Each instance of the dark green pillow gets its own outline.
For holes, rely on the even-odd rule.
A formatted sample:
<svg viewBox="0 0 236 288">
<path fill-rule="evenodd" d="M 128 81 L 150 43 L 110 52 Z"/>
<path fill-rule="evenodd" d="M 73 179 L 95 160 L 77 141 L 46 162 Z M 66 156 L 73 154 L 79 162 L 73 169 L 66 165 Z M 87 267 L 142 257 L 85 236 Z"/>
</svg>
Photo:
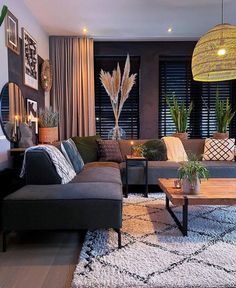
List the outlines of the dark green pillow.
<svg viewBox="0 0 236 288">
<path fill-rule="evenodd" d="M 97 140 L 100 140 L 100 136 L 98 135 L 93 136 L 81 137 L 75 136 L 77 137 L 72 137 L 72 139 L 75 143 L 78 150 L 84 162 L 85 163 L 98 161 L 98 147 Z"/>
<path fill-rule="evenodd" d="M 166 147 L 163 141 L 161 140 L 150 140 L 143 144 L 144 151 L 143 154 L 149 161 L 163 161 L 167 160 L 167 152 Z"/>
</svg>

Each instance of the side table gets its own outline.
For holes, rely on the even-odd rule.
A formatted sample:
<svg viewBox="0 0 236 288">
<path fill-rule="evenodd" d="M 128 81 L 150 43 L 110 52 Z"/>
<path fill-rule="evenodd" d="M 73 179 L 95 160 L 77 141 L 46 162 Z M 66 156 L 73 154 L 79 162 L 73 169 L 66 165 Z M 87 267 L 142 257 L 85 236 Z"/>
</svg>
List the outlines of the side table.
<svg viewBox="0 0 236 288">
<path fill-rule="evenodd" d="M 131 155 L 126 155 L 125 159 L 126 161 L 126 183 L 125 196 L 127 199 L 128 195 L 128 187 L 129 169 L 130 163 L 136 162 L 139 163 L 145 163 L 144 168 L 145 186 L 145 190 L 144 197 L 148 197 L 148 159 L 145 157 L 135 157 Z"/>
</svg>

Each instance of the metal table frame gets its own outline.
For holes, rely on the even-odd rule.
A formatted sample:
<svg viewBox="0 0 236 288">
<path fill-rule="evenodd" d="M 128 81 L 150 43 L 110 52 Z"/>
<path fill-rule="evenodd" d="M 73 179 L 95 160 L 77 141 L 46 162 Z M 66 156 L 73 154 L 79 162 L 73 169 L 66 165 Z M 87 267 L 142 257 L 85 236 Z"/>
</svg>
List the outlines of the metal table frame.
<svg viewBox="0 0 236 288">
<path fill-rule="evenodd" d="M 166 208 L 167 210 L 170 214 L 177 225 L 180 231 L 182 232 L 183 236 L 187 236 L 188 234 L 188 200 L 187 196 L 184 196 L 184 202 L 182 208 L 182 224 L 179 220 L 173 211 L 170 207 L 169 202 L 170 201 L 166 194 Z"/>
<path fill-rule="evenodd" d="M 126 156 L 126 181 L 125 198 L 129 197 L 128 196 L 128 186 L 129 168 L 129 162 L 135 162 L 133 161 L 141 162 L 145 162 L 144 169 L 145 183 L 145 188 L 144 197 L 148 197 L 148 159 L 145 157 L 141 157 L 127 158 L 127 154 Z"/>
</svg>

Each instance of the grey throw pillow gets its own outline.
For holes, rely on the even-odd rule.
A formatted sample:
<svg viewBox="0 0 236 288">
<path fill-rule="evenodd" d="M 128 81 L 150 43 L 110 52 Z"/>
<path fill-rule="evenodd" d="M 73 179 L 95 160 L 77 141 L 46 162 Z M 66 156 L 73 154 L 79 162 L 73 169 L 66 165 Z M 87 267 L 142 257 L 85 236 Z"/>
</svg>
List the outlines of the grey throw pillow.
<svg viewBox="0 0 236 288">
<path fill-rule="evenodd" d="M 77 174 L 83 169 L 84 163 L 84 162 L 73 140 L 71 139 L 69 139 L 61 142 L 61 148 L 62 152 L 67 160 L 72 166 Z"/>
</svg>

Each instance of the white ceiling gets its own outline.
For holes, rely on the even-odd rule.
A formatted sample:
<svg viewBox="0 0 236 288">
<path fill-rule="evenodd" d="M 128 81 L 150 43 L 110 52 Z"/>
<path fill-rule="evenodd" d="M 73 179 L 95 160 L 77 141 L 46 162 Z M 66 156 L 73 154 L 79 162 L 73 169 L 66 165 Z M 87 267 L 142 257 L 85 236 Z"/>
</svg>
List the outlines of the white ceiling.
<svg viewBox="0 0 236 288">
<path fill-rule="evenodd" d="M 196 40 L 209 29 L 215 25 L 221 23 L 221 0 L 83 0 L 24 0 L 25 3 L 42 26 L 51 35 L 82 35 L 82 29 L 86 26 L 89 35 L 99 40 Z M 236 25 L 236 0 L 224 0 L 224 21 Z M 169 33 L 167 31 L 169 27 L 173 27 L 173 32 Z"/>
</svg>

